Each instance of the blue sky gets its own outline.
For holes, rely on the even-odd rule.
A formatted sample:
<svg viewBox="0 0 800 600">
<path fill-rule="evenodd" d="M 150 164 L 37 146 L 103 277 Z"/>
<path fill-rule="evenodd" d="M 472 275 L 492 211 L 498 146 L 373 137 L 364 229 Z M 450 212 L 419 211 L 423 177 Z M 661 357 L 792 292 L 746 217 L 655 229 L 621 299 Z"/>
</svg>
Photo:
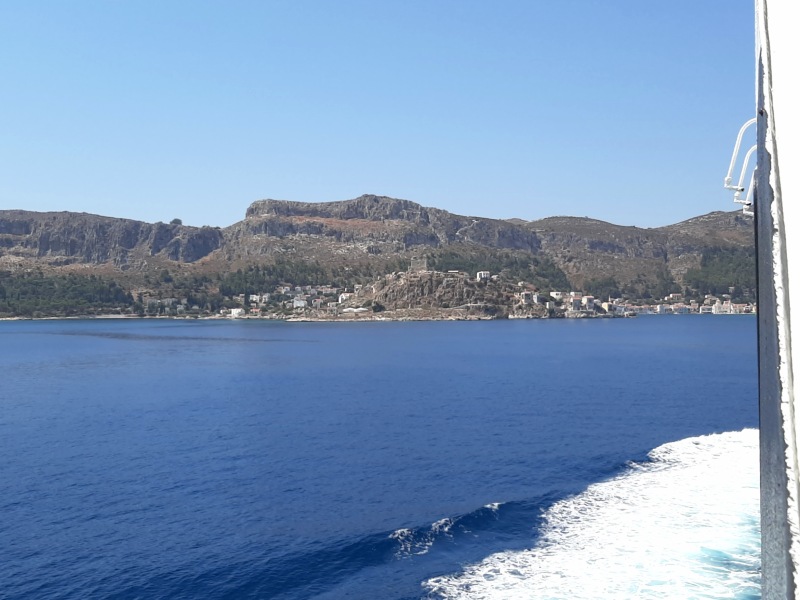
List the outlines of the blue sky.
<svg viewBox="0 0 800 600">
<path fill-rule="evenodd" d="M 708 1 L 470 0 L 205 1 L 4 1 L 0 8 L 0 208 L 79 211 L 152 221 L 182 218 L 185 224 L 226 226 L 241 219 L 251 201 L 266 198 L 319 202 L 353 198 L 365 193 L 400 197 L 466 215 L 532 219 L 558 215 L 588 216 L 621 224 L 657 227 L 711 211 L 737 208 L 721 187 L 738 127 L 754 114 L 753 4 L 751 0 Z"/>
</svg>

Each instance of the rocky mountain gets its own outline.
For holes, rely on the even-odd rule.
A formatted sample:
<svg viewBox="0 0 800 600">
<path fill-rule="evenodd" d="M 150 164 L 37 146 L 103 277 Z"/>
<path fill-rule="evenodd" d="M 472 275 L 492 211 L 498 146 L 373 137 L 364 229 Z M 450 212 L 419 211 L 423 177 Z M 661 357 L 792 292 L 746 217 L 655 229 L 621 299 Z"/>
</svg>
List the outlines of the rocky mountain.
<svg viewBox="0 0 800 600">
<path fill-rule="evenodd" d="M 528 222 L 519 219 L 503 220 L 458 215 L 405 200 L 369 195 L 351 200 L 325 203 L 307 203 L 272 200 L 256 201 L 248 208 L 244 219 L 226 228 L 184 226 L 178 222 L 151 224 L 137 221 L 70 212 L 44 213 L 16 210 L 0 211 L 0 270 L 37 267 L 57 271 L 94 268 L 106 273 L 126 273 L 127 278 L 165 268 L 199 273 L 231 271 L 247 265 L 301 260 L 328 269 L 360 268 L 373 275 L 393 271 L 413 257 L 426 257 L 440 269 L 471 268 L 485 263 L 495 269 L 530 263 L 531 273 L 561 271 L 577 289 L 589 282 L 611 278 L 621 285 L 642 286 L 670 278 L 680 283 L 688 270 L 699 266 L 704 252 L 710 248 L 751 248 L 753 244 L 753 222 L 739 213 L 712 213 L 670 226 L 651 229 L 621 226 L 587 218 L 555 217 Z"/>
<path fill-rule="evenodd" d="M 0 261 L 5 257 L 5 262 L 29 262 L 50 266 L 63 266 L 73 264 L 112 264 L 120 268 L 145 265 L 148 257 L 159 256 L 170 261 L 192 263 L 218 249 L 224 240 L 220 229 L 208 227 L 197 228 L 174 224 L 157 223 L 151 224 L 133 220 L 113 218 L 81 213 L 62 212 L 42 213 L 18 210 L 0 211 Z"/>
<path fill-rule="evenodd" d="M 532 253 L 539 252 L 539 240 L 534 232 L 506 221 L 457 215 L 435 208 L 428 208 L 409 201 L 371 195 L 364 195 L 353 200 L 317 204 L 271 200 L 264 200 L 253 203 L 248 209 L 244 220 L 228 228 L 225 233 L 229 243 L 226 253 L 229 259 L 242 258 L 272 252 L 285 246 L 277 240 L 297 240 L 313 247 L 315 240 L 323 243 L 319 249 L 341 253 L 343 243 L 346 251 L 363 252 L 372 255 L 390 255 L 428 248 L 440 248 L 455 244 L 469 244 L 496 249 L 517 250 Z"/>
<path fill-rule="evenodd" d="M 367 300 L 369 305 L 373 306 L 377 305 L 391 311 L 414 310 L 443 310 L 451 312 L 448 316 L 457 318 L 471 314 L 476 315 L 484 315 L 530 317 L 541 317 L 549 313 L 542 304 L 534 303 L 523 305 L 517 294 L 524 289 L 511 282 L 496 281 L 478 282 L 471 276 L 429 271 L 422 273 L 390 273 L 379 279 L 360 291 L 356 303 Z"/>
<path fill-rule="evenodd" d="M 738 211 L 730 212 L 714 212 L 669 226 L 649 229 L 617 225 L 587 218 L 553 217 L 531 222 L 524 225 L 540 238 L 542 251 L 553 259 L 576 287 L 580 287 L 588 280 L 614 277 L 621 285 L 637 281 L 653 283 L 659 275 L 671 277 L 680 283 L 689 269 L 699 267 L 704 250 L 711 248 L 752 248 L 754 244 L 753 220 Z"/>
</svg>

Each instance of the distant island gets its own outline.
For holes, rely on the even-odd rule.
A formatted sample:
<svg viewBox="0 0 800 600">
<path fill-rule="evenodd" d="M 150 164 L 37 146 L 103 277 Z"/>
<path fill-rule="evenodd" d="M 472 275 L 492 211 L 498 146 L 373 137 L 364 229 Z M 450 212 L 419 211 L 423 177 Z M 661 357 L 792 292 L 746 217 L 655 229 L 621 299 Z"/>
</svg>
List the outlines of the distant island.
<svg viewBox="0 0 800 600">
<path fill-rule="evenodd" d="M 295 320 L 391 319 L 462 319 L 623 316 L 642 312 L 735 314 L 755 311 L 755 273 L 753 221 L 739 212 L 715 212 L 665 227 L 649 229 L 616 225 L 588 218 L 554 217 L 533 221 L 492 219 L 457 215 L 404 200 L 367 195 L 352 200 L 322 203 L 263 200 L 252 203 L 243 220 L 225 228 L 184 226 L 178 217 L 169 223 L 151 223 L 72 212 L 0 211 L 0 319 L 84 316 L 262 317 Z"/>
</svg>

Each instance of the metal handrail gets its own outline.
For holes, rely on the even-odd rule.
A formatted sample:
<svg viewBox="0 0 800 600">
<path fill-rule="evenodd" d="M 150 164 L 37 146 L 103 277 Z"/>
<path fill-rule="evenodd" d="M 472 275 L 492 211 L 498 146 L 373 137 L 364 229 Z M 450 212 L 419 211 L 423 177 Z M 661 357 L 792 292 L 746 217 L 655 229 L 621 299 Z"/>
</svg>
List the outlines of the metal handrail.
<svg viewBox="0 0 800 600">
<path fill-rule="evenodd" d="M 746 171 L 752 154 L 756 151 L 757 147 L 756 144 L 750 148 L 745 156 L 738 184 L 736 187 L 729 186 L 728 189 L 732 189 L 736 190 L 734 196 L 734 202 L 740 202 L 741 193 L 746 189 L 743 187 Z"/>
<path fill-rule="evenodd" d="M 724 185 L 725 189 L 738 189 L 731 186 L 732 175 L 735 164 L 740 148 L 743 136 L 746 130 L 755 123 L 757 119 L 754 117 L 743 125 L 738 133 L 737 138 L 730 163 L 727 174 L 724 181 Z"/>
</svg>

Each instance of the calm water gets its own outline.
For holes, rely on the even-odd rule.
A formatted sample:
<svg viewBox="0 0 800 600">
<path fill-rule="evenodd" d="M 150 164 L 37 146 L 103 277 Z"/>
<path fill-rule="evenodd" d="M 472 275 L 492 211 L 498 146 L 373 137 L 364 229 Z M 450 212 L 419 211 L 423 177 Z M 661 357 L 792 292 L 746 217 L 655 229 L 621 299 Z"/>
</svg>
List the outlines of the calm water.
<svg viewBox="0 0 800 600">
<path fill-rule="evenodd" d="M 721 588 L 743 598 L 757 597 L 757 435 L 741 429 L 757 427 L 756 321 L 753 317 L 668 316 L 610 320 L 316 324 L 251 322 L 109 321 L 0 322 L 0 596 L 7 598 L 554 598 L 599 597 L 717 597 Z M 674 592 L 689 580 L 693 596 Z M 656 538 L 662 550 L 644 547 Z"/>
</svg>

